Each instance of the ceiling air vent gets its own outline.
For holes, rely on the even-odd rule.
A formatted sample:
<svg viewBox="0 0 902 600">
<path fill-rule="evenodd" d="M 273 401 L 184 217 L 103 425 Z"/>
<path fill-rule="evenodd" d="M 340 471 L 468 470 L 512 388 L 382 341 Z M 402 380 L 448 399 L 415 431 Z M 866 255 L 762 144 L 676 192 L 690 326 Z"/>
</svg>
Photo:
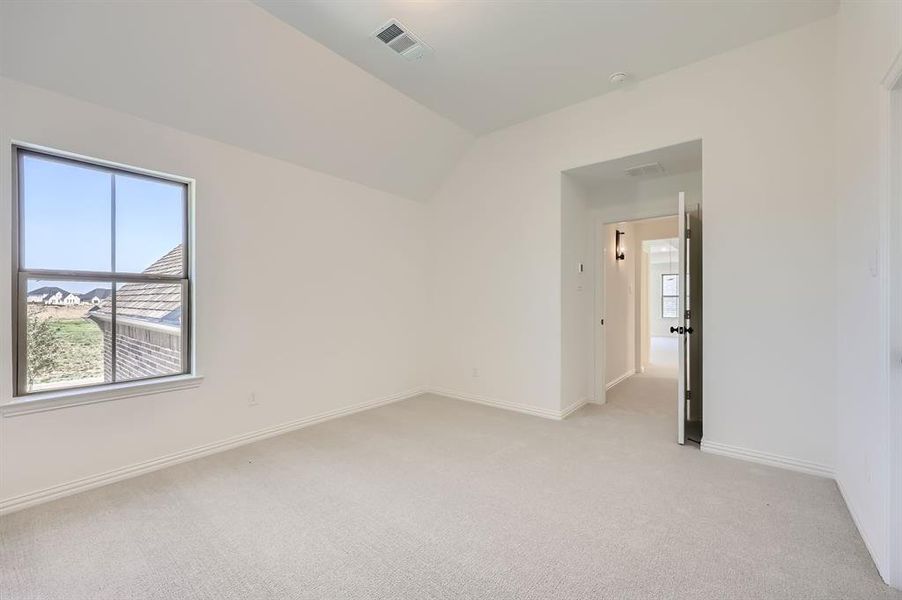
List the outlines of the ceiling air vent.
<svg viewBox="0 0 902 600">
<path fill-rule="evenodd" d="M 416 60 L 431 52 L 431 48 L 424 43 L 407 28 L 395 19 L 392 19 L 373 34 L 373 38 L 384 44 L 398 54 L 409 60 Z"/>
<path fill-rule="evenodd" d="M 644 177 L 656 175 L 661 175 L 666 172 L 660 163 L 654 162 L 629 168 L 625 170 L 625 174 L 630 177 Z"/>
</svg>

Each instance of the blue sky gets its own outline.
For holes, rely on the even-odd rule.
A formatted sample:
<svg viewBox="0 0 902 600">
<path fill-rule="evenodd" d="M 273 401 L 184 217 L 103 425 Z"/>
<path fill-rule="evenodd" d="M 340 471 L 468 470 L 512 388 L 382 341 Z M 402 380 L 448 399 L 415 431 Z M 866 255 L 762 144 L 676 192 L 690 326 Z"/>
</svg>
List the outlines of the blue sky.
<svg viewBox="0 0 902 600">
<path fill-rule="evenodd" d="M 20 183 L 23 195 L 21 240 L 23 269 L 43 269 L 105 271 L 111 270 L 112 213 L 111 208 L 111 180 L 115 176 L 116 192 L 116 270 L 120 272 L 141 272 L 182 241 L 184 226 L 183 185 L 104 171 L 29 154 L 24 157 Z M 109 287 L 108 282 L 43 282 L 29 282 L 29 290 L 45 285 L 53 285 L 78 293 L 98 287 Z"/>
</svg>

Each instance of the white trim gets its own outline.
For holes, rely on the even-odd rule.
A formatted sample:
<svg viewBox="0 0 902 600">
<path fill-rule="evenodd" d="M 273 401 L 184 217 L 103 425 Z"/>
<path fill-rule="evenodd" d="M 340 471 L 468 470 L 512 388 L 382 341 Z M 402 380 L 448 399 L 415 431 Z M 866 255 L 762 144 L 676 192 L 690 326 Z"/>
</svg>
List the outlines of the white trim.
<svg viewBox="0 0 902 600">
<path fill-rule="evenodd" d="M 703 439 L 700 447 L 703 452 L 719 455 L 804 473 L 834 479 L 834 472 L 832 467 L 809 461 L 773 454 Z"/>
<path fill-rule="evenodd" d="M 617 385 L 635 374 L 635 369 L 630 369 L 624 373 L 610 382 L 605 385 L 605 390 L 608 391 Z"/>
<path fill-rule="evenodd" d="M 195 388 L 203 382 L 203 376 L 190 374 L 119 383 L 105 384 L 54 391 L 41 392 L 18 397 L 7 403 L 0 406 L 0 416 L 6 418 L 84 405 Z"/>
<path fill-rule="evenodd" d="M 900 49 L 882 81 L 885 92 L 883 96 L 884 120 L 882 124 L 882 166 L 884 171 L 883 194 L 881 205 L 881 234 L 883 238 L 883 261 L 881 277 L 884 304 L 882 314 L 884 338 L 886 397 L 889 412 L 887 422 L 889 441 L 888 472 L 888 488 L 885 502 L 886 530 L 885 566 L 878 563 L 878 569 L 890 585 L 902 590 L 902 393 L 902 378 L 898 361 L 902 360 L 902 322 L 899 317 L 902 306 L 902 281 L 900 281 L 902 264 L 902 145 L 899 141 L 902 130 L 902 49 Z M 863 529 L 858 527 L 870 550 Z"/>
<path fill-rule="evenodd" d="M 863 527 L 857 511 L 846 492 L 840 479 L 836 477 L 835 481 L 845 505 L 859 534 L 863 541 L 873 561 L 878 572 L 885 581 L 887 580 L 883 563 L 883 555 L 875 552 L 875 547 L 868 537 L 867 530 Z"/>
<path fill-rule="evenodd" d="M 589 398 L 584 398 L 577 401 L 566 407 L 560 411 L 560 419 L 563 420 L 564 419 L 584 406 L 589 403 Z"/>
<path fill-rule="evenodd" d="M 900 50 L 895 57 L 882 81 L 884 88 L 888 91 L 894 90 L 902 81 L 902 50 Z"/>
<path fill-rule="evenodd" d="M 587 403 L 587 399 L 582 399 L 561 410 L 551 409 L 511 402 L 474 394 L 459 392 L 444 388 L 430 388 L 427 392 L 449 398 L 471 402 L 502 409 L 545 418 L 553 420 L 562 420 L 580 408 Z"/>
<path fill-rule="evenodd" d="M 270 427 L 239 435 L 146 461 L 115 469 L 69 482 L 13 497 L 0 500 L 0 515 L 5 514 L 119 481 L 137 476 L 216 453 L 333 419 L 403 400 L 422 394 L 425 390 L 420 387 L 408 391 L 317 414 Z"/>
</svg>

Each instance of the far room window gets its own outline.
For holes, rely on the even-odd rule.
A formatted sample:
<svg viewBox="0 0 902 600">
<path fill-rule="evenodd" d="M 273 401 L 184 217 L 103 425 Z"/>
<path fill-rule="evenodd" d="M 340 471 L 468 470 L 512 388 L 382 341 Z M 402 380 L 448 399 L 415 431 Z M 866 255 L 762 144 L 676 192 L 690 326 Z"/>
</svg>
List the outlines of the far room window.
<svg viewBox="0 0 902 600">
<path fill-rule="evenodd" d="M 678 318 L 679 274 L 662 274 L 661 296 L 662 318 Z"/>
<path fill-rule="evenodd" d="M 188 181 L 15 146 L 17 214 L 14 223 L 16 239 L 17 286 L 15 387 L 18 395 L 152 379 L 184 374 L 191 372 L 189 248 L 189 185 Z"/>
</svg>

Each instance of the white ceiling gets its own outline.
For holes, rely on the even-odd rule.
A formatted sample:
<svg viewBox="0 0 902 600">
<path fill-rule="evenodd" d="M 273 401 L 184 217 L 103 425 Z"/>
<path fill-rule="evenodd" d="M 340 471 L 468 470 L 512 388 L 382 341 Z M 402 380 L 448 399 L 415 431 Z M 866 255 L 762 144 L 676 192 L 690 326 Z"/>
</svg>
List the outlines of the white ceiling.
<svg viewBox="0 0 902 600">
<path fill-rule="evenodd" d="M 227 143 L 416 200 L 426 200 L 436 190 L 472 141 L 472 134 L 431 111 L 249 2 L 124 2 L 0 0 L 0 75 L 88 101 L 198 135 Z"/>
<path fill-rule="evenodd" d="M 836 10 L 837 0 L 669 0 L 570 2 L 491 1 L 285 0 L 254 0 L 258 5 L 414 99 L 472 132 L 485 133 L 613 90 L 607 76 L 616 71 L 625 71 L 638 81 L 830 15 Z M 369 36 L 390 18 L 397 18 L 434 49 L 434 54 L 419 61 L 406 61 Z"/>
<path fill-rule="evenodd" d="M 675 145 L 608 161 L 571 169 L 564 172 L 585 187 L 590 189 L 614 182 L 626 182 L 649 179 L 698 171 L 702 169 L 702 142 L 698 140 Z M 663 173 L 639 178 L 630 177 L 626 173 L 626 169 L 650 163 L 659 163 L 663 168 Z"/>
</svg>

